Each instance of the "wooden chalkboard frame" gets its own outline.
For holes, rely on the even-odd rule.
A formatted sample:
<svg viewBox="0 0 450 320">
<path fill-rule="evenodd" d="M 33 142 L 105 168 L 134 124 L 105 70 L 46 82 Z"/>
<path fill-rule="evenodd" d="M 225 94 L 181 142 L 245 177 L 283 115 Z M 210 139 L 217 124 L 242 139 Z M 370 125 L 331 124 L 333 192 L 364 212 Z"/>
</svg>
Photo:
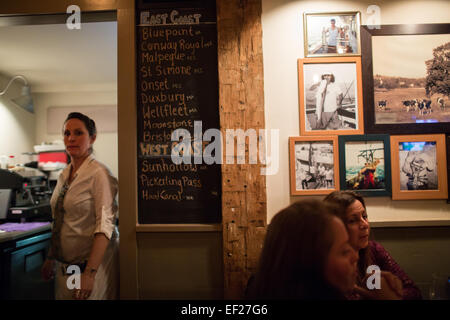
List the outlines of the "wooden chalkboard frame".
<svg viewBox="0 0 450 320">
<path fill-rule="evenodd" d="M 197 165 L 191 157 L 192 168 L 196 170 L 186 170 L 182 174 L 178 172 L 161 173 L 160 176 L 172 181 L 195 177 L 196 187 L 183 185 L 168 187 L 150 187 L 154 191 L 149 198 L 143 196 L 145 188 L 139 178 L 142 174 L 143 165 L 174 166 L 169 153 L 172 143 L 168 138 L 175 128 L 165 130 L 163 135 L 155 129 L 146 129 L 142 122 L 144 104 L 147 110 L 146 117 L 150 108 L 158 117 L 175 120 L 180 123 L 186 123 L 189 118 L 191 123 L 197 120 L 202 120 L 202 133 L 209 128 L 220 128 L 219 116 L 217 42 L 216 11 L 215 2 L 208 1 L 162 2 L 140 0 L 136 2 L 136 45 L 137 77 L 137 133 L 138 155 L 137 159 L 138 191 L 138 224 L 144 225 L 149 224 L 158 225 L 169 224 L 173 225 L 188 224 L 212 224 L 221 222 L 221 171 L 220 164 L 207 165 L 203 163 Z M 152 73 L 147 57 L 147 65 L 141 59 L 142 45 L 155 44 L 152 48 L 158 48 L 159 41 L 178 45 L 177 49 L 171 48 L 177 53 L 182 51 L 181 42 L 185 38 L 166 35 L 153 43 L 153 39 L 145 40 L 139 28 L 150 30 L 175 30 L 188 29 L 192 31 L 189 36 L 201 35 L 202 46 L 204 40 L 213 46 L 205 47 L 208 51 L 202 55 L 201 49 L 192 50 L 192 60 L 183 60 L 184 66 L 199 65 L 189 77 L 182 75 L 161 75 L 160 70 L 166 68 L 164 62 L 158 62 L 159 71 L 154 68 Z M 145 77 L 152 80 L 156 89 L 164 85 L 165 90 L 180 92 L 177 96 L 183 96 L 182 101 L 185 107 L 184 118 L 178 114 L 162 115 L 156 111 L 157 102 L 144 102 L 141 95 L 149 85 L 143 78 L 142 68 L 147 68 Z M 158 133 L 164 144 L 164 154 L 140 154 L 142 143 L 155 145 L 154 140 L 144 142 L 142 134 L 146 130 L 152 134 Z M 171 16 L 196 18 L 190 13 L 201 11 L 203 20 L 196 24 L 187 20 L 173 21 Z M 187 98 L 193 98 L 198 115 L 188 116 Z M 150 18 L 144 20 L 148 24 L 142 25 L 140 17 L 142 12 Z M 163 49 L 149 49 L 154 54 L 164 53 Z M 180 101 L 167 102 L 170 109 Z M 148 176 L 157 179 L 159 174 L 155 171 Z M 175 196 L 174 189 L 179 188 L 179 195 Z M 189 196 L 182 193 L 191 188 Z M 171 193 L 169 198 L 161 193 Z M 213 55 L 210 50 L 216 50 Z M 157 97 L 154 101 L 159 101 Z"/>
</svg>

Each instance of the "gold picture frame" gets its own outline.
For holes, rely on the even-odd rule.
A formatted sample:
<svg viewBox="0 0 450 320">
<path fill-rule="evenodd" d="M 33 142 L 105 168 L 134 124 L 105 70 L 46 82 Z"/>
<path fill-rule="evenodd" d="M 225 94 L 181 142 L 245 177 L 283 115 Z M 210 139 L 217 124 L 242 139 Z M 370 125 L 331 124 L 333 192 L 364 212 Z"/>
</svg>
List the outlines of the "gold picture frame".
<svg viewBox="0 0 450 320">
<path fill-rule="evenodd" d="M 364 134 L 363 103 L 361 61 L 361 57 L 329 57 L 327 58 L 310 58 L 298 59 L 299 103 L 299 109 L 300 131 L 301 135 L 309 135 L 313 136 L 322 135 L 359 135 Z M 325 112 L 331 110 L 334 107 L 335 112 Z M 341 93 L 342 99 L 337 101 Z M 318 111 L 318 106 L 322 112 Z M 320 100 L 320 106 L 317 104 Z M 318 114 L 321 114 L 320 119 Z"/>
<path fill-rule="evenodd" d="M 361 54 L 360 34 L 361 16 L 360 11 L 348 11 L 344 12 L 305 12 L 303 15 L 304 57 L 345 56 L 357 56 Z"/>
<path fill-rule="evenodd" d="M 428 135 L 410 135 L 390 136 L 392 187 L 392 200 L 398 200 L 427 199 L 447 199 L 448 195 L 448 190 L 445 134 L 432 134 Z"/>
<path fill-rule="evenodd" d="M 339 167 L 338 136 L 317 136 L 315 137 L 289 137 L 290 180 L 290 195 L 325 195 L 337 190 L 339 190 Z"/>
</svg>

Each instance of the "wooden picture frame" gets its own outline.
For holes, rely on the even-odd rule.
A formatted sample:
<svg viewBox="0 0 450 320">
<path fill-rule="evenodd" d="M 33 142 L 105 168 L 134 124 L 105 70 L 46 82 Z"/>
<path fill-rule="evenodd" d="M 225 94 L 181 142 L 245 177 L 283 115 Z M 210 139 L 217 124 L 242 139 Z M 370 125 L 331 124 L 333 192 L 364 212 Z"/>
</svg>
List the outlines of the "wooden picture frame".
<svg viewBox="0 0 450 320">
<path fill-rule="evenodd" d="M 433 135 L 412 135 L 390 136 L 391 152 L 392 192 L 392 200 L 423 199 L 448 199 L 448 191 L 447 168 L 445 134 L 435 134 Z"/>
<path fill-rule="evenodd" d="M 352 190 L 364 196 L 391 196 L 392 191 L 391 186 L 391 161 L 390 142 L 389 135 L 351 135 L 347 136 L 338 136 L 339 143 L 340 183 L 341 190 Z"/>
<path fill-rule="evenodd" d="M 359 11 L 349 11 L 345 12 L 305 12 L 303 15 L 304 47 L 304 57 L 335 56 L 351 56 L 360 55 L 360 27 L 361 15 Z"/>
<path fill-rule="evenodd" d="M 450 204 L 450 134 L 446 134 L 446 148 L 447 166 L 447 181 L 448 193 L 447 204 Z"/>
<path fill-rule="evenodd" d="M 299 107 L 300 129 L 301 135 L 309 135 L 313 136 L 322 135 L 339 135 L 364 134 L 363 107 L 361 63 L 361 57 L 328 57 L 326 58 L 306 58 L 298 60 L 299 102 Z M 326 112 L 334 108 L 337 113 Z M 341 101 L 338 94 L 342 94 Z M 319 120 L 318 114 L 322 115 Z M 317 109 L 319 107 L 322 112 Z"/>
<path fill-rule="evenodd" d="M 337 190 L 339 190 L 339 170 L 338 143 L 337 136 L 317 136 L 315 137 L 289 137 L 290 180 L 290 187 L 291 195 L 325 195 Z"/>
<path fill-rule="evenodd" d="M 364 109 L 365 133 L 408 134 L 412 132 L 419 134 L 441 133 L 448 132 L 450 127 L 450 93 L 435 92 L 436 88 L 446 91 L 445 87 L 432 85 L 436 83 L 430 73 L 426 72 L 428 64 L 430 70 L 439 69 L 433 59 L 433 54 L 440 54 L 444 44 L 448 44 L 447 39 L 450 32 L 450 24 L 388 25 L 381 25 L 378 30 L 370 26 L 361 26 L 362 75 L 364 83 Z M 427 86 L 430 91 L 431 95 L 427 97 Z"/>
</svg>

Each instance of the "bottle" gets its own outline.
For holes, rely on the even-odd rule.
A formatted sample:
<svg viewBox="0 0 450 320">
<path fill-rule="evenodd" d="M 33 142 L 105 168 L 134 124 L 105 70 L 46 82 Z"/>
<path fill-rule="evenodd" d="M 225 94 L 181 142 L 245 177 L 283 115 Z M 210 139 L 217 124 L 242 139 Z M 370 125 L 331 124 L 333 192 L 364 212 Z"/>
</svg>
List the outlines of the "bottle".
<svg viewBox="0 0 450 320">
<path fill-rule="evenodd" d="M 0 158 L 0 169 L 7 169 L 8 159 L 9 158 L 5 155 L 1 155 Z"/>
<path fill-rule="evenodd" d="M 7 168 L 10 169 L 15 167 L 15 159 L 13 158 L 16 158 L 12 155 L 10 155 L 8 161 L 8 163 Z"/>
</svg>

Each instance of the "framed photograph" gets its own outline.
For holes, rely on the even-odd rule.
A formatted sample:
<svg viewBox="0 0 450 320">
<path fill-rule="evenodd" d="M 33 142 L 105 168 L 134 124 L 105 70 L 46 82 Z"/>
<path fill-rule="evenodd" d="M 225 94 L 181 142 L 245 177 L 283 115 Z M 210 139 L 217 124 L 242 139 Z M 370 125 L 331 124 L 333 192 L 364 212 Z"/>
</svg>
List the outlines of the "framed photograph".
<svg viewBox="0 0 450 320">
<path fill-rule="evenodd" d="M 437 134 L 435 135 L 416 135 L 394 136 L 390 136 L 391 148 L 392 194 L 392 200 L 417 199 L 447 199 L 448 195 L 447 167 L 446 153 L 445 134 Z"/>
<path fill-rule="evenodd" d="M 318 137 L 289 137 L 289 143 L 290 165 L 290 184 L 291 195 L 324 195 L 339 190 L 338 149 L 338 145 L 337 136 L 320 136 Z"/>
<path fill-rule="evenodd" d="M 326 56 L 360 55 L 360 12 L 331 12 L 329 13 L 304 13 L 303 21 L 305 57 Z"/>
<path fill-rule="evenodd" d="M 447 174 L 448 184 L 447 182 L 448 193 L 447 204 L 450 204 L 450 134 L 446 134 L 446 147 L 447 151 L 446 155 L 447 159 Z"/>
<path fill-rule="evenodd" d="M 450 24 L 420 24 L 418 25 L 381 25 L 379 29 L 375 29 L 370 26 L 361 26 L 362 65 L 364 86 L 364 116 L 366 133 L 408 134 L 412 132 L 420 134 L 449 132 L 450 124 L 450 91 L 449 87 L 450 75 L 448 71 L 450 43 Z"/>
<path fill-rule="evenodd" d="M 348 136 L 338 136 L 339 146 L 340 180 L 340 186 L 341 190 L 352 190 L 366 196 L 391 196 L 391 163 L 390 144 L 389 135 L 352 135 Z"/>
<path fill-rule="evenodd" d="M 364 134 L 363 119 L 361 69 L 361 61 L 360 57 L 335 57 L 333 58 L 306 58 L 298 60 L 300 121 L 300 129 L 301 135 L 339 135 L 360 134 Z"/>
</svg>

